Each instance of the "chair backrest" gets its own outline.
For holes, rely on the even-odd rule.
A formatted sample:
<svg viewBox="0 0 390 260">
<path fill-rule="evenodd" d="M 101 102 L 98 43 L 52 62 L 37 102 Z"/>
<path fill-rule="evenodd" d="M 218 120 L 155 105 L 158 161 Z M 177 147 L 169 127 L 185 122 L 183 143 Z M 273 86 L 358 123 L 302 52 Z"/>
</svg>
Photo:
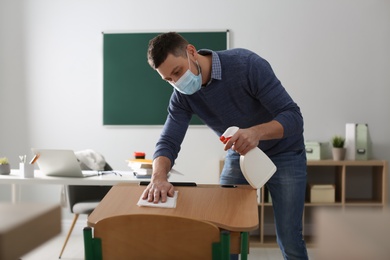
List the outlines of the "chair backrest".
<svg viewBox="0 0 390 260">
<path fill-rule="evenodd" d="M 204 259 L 217 259 L 213 255 L 213 247 L 222 250 L 219 243 L 221 239 L 221 233 L 218 227 L 211 223 L 182 217 L 159 215 L 126 215 L 110 217 L 102 220 L 97 223 L 94 228 L 94 238 L 101 241 L 102 258 L 105 260 L 138 259 Z M 96 259 L 96 256 L 88 256 L 88 249 L 85 247 L 86 259 Z M 229 246 L 227 246 L 227 255 L 228 255 Z"/>
<path fill-rule="evenodd" d="M 69 207 L 72 213 L 74 213 L 73 210 L 73 206 L 78 203 L 87 202 L 97 202 L 101 201 L 111 188 L 113 186 L 98 186 L 78 185 L 69 185 L 67 188 Z"/>
<path fill-rule="evenodd" d="M 78 203 L 83 202 L 97 202 L 101 201 L 111 188 L 113 186 L 99 186 L 77 185 L 70 185 L 68 186 L 67 187 L 67 193 L 69 205 L 71 211 L 73 214 L 73 206 Z M 106 163 L 104 170 L 107 171 L 113 170 L 112 169 L 110 165 Z"/>
</svg>

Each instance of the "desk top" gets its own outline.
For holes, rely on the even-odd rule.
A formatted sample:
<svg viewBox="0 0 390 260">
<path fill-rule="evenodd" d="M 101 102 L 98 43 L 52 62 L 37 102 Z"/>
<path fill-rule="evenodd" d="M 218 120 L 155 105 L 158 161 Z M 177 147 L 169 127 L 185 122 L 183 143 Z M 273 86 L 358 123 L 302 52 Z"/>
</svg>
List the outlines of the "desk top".
<svg viewBox="0 0 390 260">
<path fill-rule="evenodd" d="M 258 208 L 256 191 L 248 186 L 241 186 L 237 188 L 223 188 L 218 185 L 200 185 L 196 187 L 174 187 L 179 191 L 177 201 L 177 207 L 172 209 L 162 208 L 140 207 L 136 205 L 145 187 L 134 184 L 118 184 L 113 187 L 95 209 L 88 218 L 88 225 L 93 226 L 100 220 L 107 217 L 126 214 L 159 214 L 180 216 L 203 220 L 211 222 L 223 229 L 231 231 L 248 231 L 255 230 L 258 226 L 259 222 L 258 215 Z"/>
<path fill-rule="evenodd" d="M 132 171 L 112 171 L 118 174 L 106 174 L 98 176 L 94 176 L 81 178 L 73 177 L 63 177 L 47 176 L 43 174 L 40 170 L 34 170 L 34 178 L 26 178 L 19 174 L 19 170 L 13 169 L 9 175 L 0 175 L 0 184 L 45 184 L 68 185 L 113 185 L 124 182 L 125 183 L 138 183 L 142 181 L 148 181 L 151 179 L 141 179 L 134 176 Z M 170 174 L 169 181 L 178 182 L 192 181 L 194 180 L 189 180 L 184 176 L 176 174 Z"/>
</svg>

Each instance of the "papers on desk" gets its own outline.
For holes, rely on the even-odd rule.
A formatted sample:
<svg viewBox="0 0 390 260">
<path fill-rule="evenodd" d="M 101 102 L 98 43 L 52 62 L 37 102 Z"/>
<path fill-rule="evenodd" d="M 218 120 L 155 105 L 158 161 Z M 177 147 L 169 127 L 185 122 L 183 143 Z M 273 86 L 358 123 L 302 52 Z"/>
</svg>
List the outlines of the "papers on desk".
<svg viewBox="0 0 390 260">
<path fill-rule="evenodd" d="M 135 159 L 133 160 L 128 160 L 128 165 L 132 170 L 137 178 L 150 178 L 152 174 L 153 171 L 152 166 L 152 160 L 140 159 Z"/>
<path fill-rule="evenodd" d="M 176 208 L 176 204 L 178 193 L 178 191 L 174 191 L 174 196 L 172 197 L 167 197 L 167 201 L 164 203 L 163 204 L 160 200 L 158 203 L 149 202 L 146 200 L 142 199 L 142 194 L 137 204 L 139 206 L 151 207 L 170 208 Z"/>
<path fill-rule="evenodd" d="M 151 178 L 153 171 L 153 161 L 148 159 L 129 159 L 128 161 L 127 159 L 128 165 L 131 169 L 136 177 L 140 179 L 149 178 Z M 184 174 L 172 168 L 169 172 L 168 174 L 172 174 L 171 173 L 180 175 L 184 175 Z"/>
</svg>

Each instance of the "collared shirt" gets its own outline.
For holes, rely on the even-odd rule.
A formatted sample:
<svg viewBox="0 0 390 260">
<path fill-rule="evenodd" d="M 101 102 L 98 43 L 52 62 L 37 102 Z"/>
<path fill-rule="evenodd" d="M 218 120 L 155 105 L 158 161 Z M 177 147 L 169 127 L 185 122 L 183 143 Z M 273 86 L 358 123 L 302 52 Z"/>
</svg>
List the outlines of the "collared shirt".
<svg viewBox="0 0 390 260">
<path fill-rule="evenodd" d="M 205 49 L 201 49 L 197 52 L 201 55 L 212 55 L 212 65 L 211 76 L 210 81 L 206 84 L 209 85 L 213 79 L 220 80 L 222 79 L 222 69 L 221 65 L 220 60 L 217 54 L 211 50 Z"/>
</svg>

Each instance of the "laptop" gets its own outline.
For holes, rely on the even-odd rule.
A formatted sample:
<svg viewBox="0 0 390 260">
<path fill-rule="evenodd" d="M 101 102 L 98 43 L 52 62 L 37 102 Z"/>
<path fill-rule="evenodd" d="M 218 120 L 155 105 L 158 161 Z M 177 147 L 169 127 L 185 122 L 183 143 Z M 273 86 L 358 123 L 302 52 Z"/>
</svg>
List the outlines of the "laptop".
<svg viewBox="0 0 390 260">
<path fill-rule="evenodd" d="M 48 176 L 67 177 L 81 177 L 79 178 L 95 176 L 99 175 L 99 171 L 82 171 L 79 163 L 75 154 L 73 150 L 62 150 L 42 149 L 38 149 L 32 148 L 32 152 L 36 155 L 40 155 L 36 162 L 38 166 L 42 173 Z"/>
</svg>

